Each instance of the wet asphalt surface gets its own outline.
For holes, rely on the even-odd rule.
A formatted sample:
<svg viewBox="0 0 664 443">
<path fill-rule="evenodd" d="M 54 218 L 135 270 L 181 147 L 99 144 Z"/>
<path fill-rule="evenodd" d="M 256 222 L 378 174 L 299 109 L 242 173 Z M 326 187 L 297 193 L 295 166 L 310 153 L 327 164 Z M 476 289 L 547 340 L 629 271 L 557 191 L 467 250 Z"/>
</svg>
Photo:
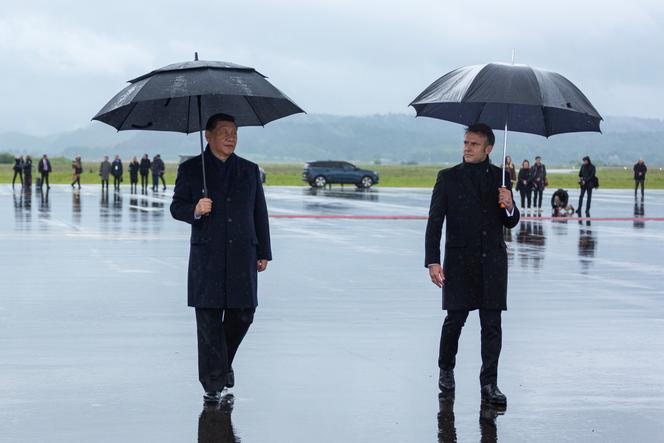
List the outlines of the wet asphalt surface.
<svg viewBox="0 0 664 443">
<path fill-rule="evenodd" d="M 204 410 L 197 377 L 194 311 L 186 307 L 186 265 L 188 254 L 188 226 L 171 219 L 168 209 L 170 194 L 130 195 L 127 188 L 104 199 L 95 186 L 74 194 L 68 187 L 54 186 L 47 196 L 34 190 L 28 197 L 3 184 L 0 188 L 0 262 L 0 442 L 139 442 L 152 441 L 335 442 L 520 441 L 556 442 L 661 441 L 664 430 L 664 296 L 662 256 L 664 221 L 522 221 L 508 237 L 510 272 L 508 310 L 504 315 L 499 384 L 509 401 L 505 412 L 481 406 L 479 392 L 479 322 L 476 313 L 471 314 L 462 335 L 456 372 L 457 392 L 455 405 L 439 404 L 437 393 L 437 348 L 443 316 L 439 290 L 430 283 L 423 265 L 424 220 L 271 219 L 274 259 L 259 281 L 259 307 L 253 325 L 236 359 L 235 406 Z M 312 193 L 304 188 L 267 188 L 269 210 L 276 215 L 427 215 L 430 190 L 388 189 L 360 193 L 349 189 Z M 664 217 L 664 191 L 648 191 L 644 205 L 635 205 L 632 192 L 601 189 L 593 195 L 593 217 Z"/>
</svg>

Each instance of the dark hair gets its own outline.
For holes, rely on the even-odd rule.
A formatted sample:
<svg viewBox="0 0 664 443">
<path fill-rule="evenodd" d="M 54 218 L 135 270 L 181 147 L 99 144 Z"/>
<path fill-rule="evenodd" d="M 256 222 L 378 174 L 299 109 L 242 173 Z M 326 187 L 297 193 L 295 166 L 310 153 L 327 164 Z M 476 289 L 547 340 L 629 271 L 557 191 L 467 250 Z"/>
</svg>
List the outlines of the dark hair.
<svg viewBox="0 0 664 443">
<path fill-rule="evenodd" d="M 588 161 L 589 165 L 591 162 L 591 161 L 589 157 L 590 156 L 584 156 L 582 160 L 583 161 Z"/>
<path fill-rule="evenodd" d="M 495 142 L 495 136 L 491 128 L 487 125 L 483 123 L 477 123 L 470 125 L 466 128 L 465 133 L 471 133 L 480 134 L 486 137 L 488 143 L 484 146 L 489 146 L 489 145 L 493 146 Z"/>
<path fill-rule="evenodd" d="M 541 161 L 541 155 L 540 157 L 539 155 L 535 157 L 535 161 L 536 160 L 540 159 Z"/>
<path fill-rule="evenodd" d="M 208 120 L 206 124 L 205 131 L 211 131 L 215 129 L 216 125 L 220 122 L 224 121 L 229 122 L 236 124 L 235 118 L 230 115 L 222 113 L 218 113 L 211 116 Z"/>
</svg>

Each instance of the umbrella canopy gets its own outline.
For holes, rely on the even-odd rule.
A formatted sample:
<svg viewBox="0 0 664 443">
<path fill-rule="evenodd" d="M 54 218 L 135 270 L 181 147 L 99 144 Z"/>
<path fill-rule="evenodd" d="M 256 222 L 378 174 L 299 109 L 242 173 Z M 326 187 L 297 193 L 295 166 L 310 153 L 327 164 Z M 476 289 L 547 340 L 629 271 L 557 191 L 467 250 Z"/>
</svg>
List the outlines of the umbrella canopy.
<svg viewBox="0 0 664 443">
<path fill-rule="evenodd" d="M 274 120 L 304 111 L 268 81 L 266 77 L 252 68 L 225 62 L 196 60 L 166 66 L 134 79 L 96 114 L 93 119 L 109 124 L 119 130 L 148 130 L 190 133 L 202 130 L 209 117 L 218 113 L 225 113 L 234 117 L 238 126 L 262 126 Z M 198 98 L 201 96 L 199 117 Z"/>
<path fill-rule="evenodd" d="M 200 150 L 203 155 L 204 147 L 202 132 L 207 121 L 213 114 L 224 113 L 234 117 L 237 126 L 262 126 L 271 121 L 304 111 L 284 94 L 268 82 L 266 77 L 252 68 L 226 62 L 197 60 L 199 55 L 195 52 L 195 60 L 172 64 L 131 80 L 130 84 L 109 101 L 93 118 L 121 130 L 144 130 L 167 131 L 187 133 L 199 132 Z M 208 196 L 204 156 L 202 156 L 203 196 Z"/>
<path fill-rule="evenodd" d="M 540 135 L 547 137 L 555 134 L 575 132 L 600 132 L 600 122 L 602 118 L 584 94 L 573 84 L 560 74 L 523 65 L 495 63 L 458 68 L 438 79 L 422 92 L 410 105 L 415 108 L 417 115 L 441 119 L 467 125 L 482 122 L 494 129 L 503 129 Z"/>
</svg>

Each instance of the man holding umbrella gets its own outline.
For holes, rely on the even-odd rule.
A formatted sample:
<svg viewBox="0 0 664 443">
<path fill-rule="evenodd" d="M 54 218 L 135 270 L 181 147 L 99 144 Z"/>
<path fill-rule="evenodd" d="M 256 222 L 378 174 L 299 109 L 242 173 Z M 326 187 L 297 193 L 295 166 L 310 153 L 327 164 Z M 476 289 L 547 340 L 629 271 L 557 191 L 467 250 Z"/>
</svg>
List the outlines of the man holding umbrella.
<svg viewBox="0 0 664 443">
<path fill-rule="evenodd" d="M 257 273 L 265 270 L 271 257 L 270 239 L 267 207 L 257 165 L 236 155 L 237 129 L 234 117 L 224 114 L 216 114 L 208 119 L 205 129 L 205 138 L 208 143 L 204 153 L 181 164 L 178 170 L 173 199 L 170 209 L 174 218 L 191 224 L 191 240 L 188 279 L 188 304 L 196 310 L 199 379 L 204 389 L 206 402 L 219 402 L 224 388 L 234 386 L 233 360 L 240 345 L 252 322 L 257 304 Z M 204 188 L 202 167 L 204 167 L 209 197 L 202 197 L 201 192 Z"/>
<path fill-rule="evenodd" d="M 506 309 L 507 281 L 507 255 L 502 228 L 510 229 L 517 225 L 520 215 L 513 202 L 509 177 L 505 182 L 508 187 L 501 187 L 504 171 L 490 163 L 489 156 L 495 142 L 495 135 L 489 126 L 478 122 L 467 127 L 464 139 L 463 162 L 451 168 L 440 171 L 432 194 L 428 224 L 426 230 L 426 252 L 425 265 L 434 284 L 443 289 L 443 309 L 448 311 L 442 329 L 439 353 L 439 386 L 442 398 L 453 398 L 455 389 L 454 370 L 459 337 L 470 310 L 479 310 L 481 326 L 481 345 L 482 367 L 480 375 L 482 399 L 492 404 L 506 405 L 506 398 L 497 387 L 497 372 L 502 340 L 501 311 Z M 441 262 L 440 244 L 442 228 L 446 218 L 445 261 Z"/>
<path fill-rule="evenodd" d="M 188 304 L 196 309 L 199 357 L 199 378 L 204 388 L 206 402 L 220 402 L 222 389 L 234 386 L 233 358 L 252 321 L 257 302 L 257 273 L 265 270 L 271 254 L 267 209 L 258 166 L 234 154 L 239 126 L 263 126 L 272 121 L 304 111 L 253 68 L 227 62 L 199 60 L 196 53 L 194 61 L 174 63 L 134 79 L 93 117 L 120 130 L 149 130 L 188 133 L 199 132 L 201 154 L 181 164 L 178 171 L 171 209 L 173 217 L 191 225 L 190 255 L 188 277 Z M 203 130 L 208 144 L 204 147 Z"/>
</svg>

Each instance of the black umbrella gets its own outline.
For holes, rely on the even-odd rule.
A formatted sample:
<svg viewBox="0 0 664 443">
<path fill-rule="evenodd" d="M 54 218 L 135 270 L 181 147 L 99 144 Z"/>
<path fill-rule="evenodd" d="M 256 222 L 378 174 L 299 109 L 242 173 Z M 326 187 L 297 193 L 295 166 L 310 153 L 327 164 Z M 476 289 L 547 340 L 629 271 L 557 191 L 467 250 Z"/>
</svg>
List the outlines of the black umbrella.
<svg viewBox="0 0 664 443">
<path fill-rule="evenodd" d="M 109 101 L 92 119 L 111 125 L 118 130 L 149 130 L 188 133 L 199 132 L 201 153 L 204 148 L 202 130 L 209 117 L 218 113 L 224 113 L 234 117 L 238 126 L 262 126 L 274 120 L 304 111 L 284 94 L 267 81 L 266 77 L 252 68 L 225 62 L 198 60 L 197 52 L 194 61 L 171 64 L 129 81 L 130 84 Z M 204 196 L 207 196 L 204 160 L 203 161 Z"/>
<path fill-rule="evenodd" d="M 467 125 L 482 122 L 494 129 L 504 130 L 503 170 L 507 151 L 507 130 L 541 135 L 547 137 L 556 134 L 575 132 L 601 132 L 600 127 L 601 116 L 581 91 L 573 84 L 560 74 L 523 65 L 491 63 L 460 68 L 450 72 L 437 80 L 421 93 L 410 105 L 415 108 L 417 115 L 441 119 Z"/>
</svg>

